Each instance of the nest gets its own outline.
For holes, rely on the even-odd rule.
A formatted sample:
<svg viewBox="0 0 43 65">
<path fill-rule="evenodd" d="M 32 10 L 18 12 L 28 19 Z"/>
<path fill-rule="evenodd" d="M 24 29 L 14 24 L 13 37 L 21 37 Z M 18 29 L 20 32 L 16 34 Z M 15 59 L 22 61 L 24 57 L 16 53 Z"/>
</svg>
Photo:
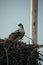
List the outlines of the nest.
<svg viewBox="0 0 43 65">
<path fill-rule="evenodd" d="M 28 43 L 28 45 L 25 43 L 21 41 L 9 41 L 5 43 L 2 39 L 2 41 L 0 41 L 0 65 L 42 65 L 38 63 L 39 55 L 37 49 L 34 49 L 34 45 L 29 45 Z"/>
</svg>

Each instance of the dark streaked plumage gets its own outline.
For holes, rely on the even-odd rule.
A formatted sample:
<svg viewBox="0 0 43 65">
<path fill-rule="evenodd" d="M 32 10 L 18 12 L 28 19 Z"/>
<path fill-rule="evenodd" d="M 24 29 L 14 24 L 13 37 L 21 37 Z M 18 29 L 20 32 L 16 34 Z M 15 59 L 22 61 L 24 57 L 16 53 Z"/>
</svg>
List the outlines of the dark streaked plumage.
<svg viewBox="0 0 43 65">
<path fill-rule="evenodd" d="M 24 35 L 25 34 L 23 25 L 21 24 L 17 25 L 19 26 L 19 29 L 9 35 L 8 40 L 18 40 L 22 39 L 22 38 Z"/>
</svg>

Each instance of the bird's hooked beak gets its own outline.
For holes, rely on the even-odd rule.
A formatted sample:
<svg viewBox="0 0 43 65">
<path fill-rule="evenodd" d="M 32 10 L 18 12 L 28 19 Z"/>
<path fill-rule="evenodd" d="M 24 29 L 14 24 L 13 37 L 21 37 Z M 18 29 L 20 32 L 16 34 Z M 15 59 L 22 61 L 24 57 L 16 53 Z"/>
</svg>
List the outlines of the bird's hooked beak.
<svg viewBox="0 0 43 65">
<path fill-rule="evenodd" d="M 18 24 L 18 25 L 20 28 L 24 28 L 22 24 Z"/>
<path fill-rule="evenodd" d="M 23 32 L 24 30 L 24 28 L 22 24 L 18 24 L 20 32 Z"/>
</svg>

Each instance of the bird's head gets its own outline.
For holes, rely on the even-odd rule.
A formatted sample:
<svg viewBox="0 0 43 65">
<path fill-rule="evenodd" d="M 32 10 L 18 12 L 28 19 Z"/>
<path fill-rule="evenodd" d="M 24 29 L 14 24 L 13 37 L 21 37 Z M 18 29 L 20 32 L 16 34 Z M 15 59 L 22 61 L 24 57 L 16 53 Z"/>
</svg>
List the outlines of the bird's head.
<svg viewBox="0 0 43 65">
<path fill-rule="evenodd" d="M 21 32 L 24 32 L 24 28 L 22 24 L 18 24 L 19 28 L 20 33 Z"/>
</svg>

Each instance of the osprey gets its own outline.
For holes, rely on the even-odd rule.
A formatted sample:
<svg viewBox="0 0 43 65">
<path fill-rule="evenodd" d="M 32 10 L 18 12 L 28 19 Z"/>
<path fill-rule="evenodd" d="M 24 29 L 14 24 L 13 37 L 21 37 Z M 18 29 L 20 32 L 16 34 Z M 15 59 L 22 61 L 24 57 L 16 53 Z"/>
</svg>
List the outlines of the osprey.
<svg viewBox="0 0 43 65">
<path fill-rule="evenodd" d="M 8 40 L 13 41 L 14 40 L 18 40 L 22 39 L 25 34 L 23 25 L 22 24 L 18 24 L 19 27 L 18 30 L 17 30 L 9 35 Z"/>
</svg>

